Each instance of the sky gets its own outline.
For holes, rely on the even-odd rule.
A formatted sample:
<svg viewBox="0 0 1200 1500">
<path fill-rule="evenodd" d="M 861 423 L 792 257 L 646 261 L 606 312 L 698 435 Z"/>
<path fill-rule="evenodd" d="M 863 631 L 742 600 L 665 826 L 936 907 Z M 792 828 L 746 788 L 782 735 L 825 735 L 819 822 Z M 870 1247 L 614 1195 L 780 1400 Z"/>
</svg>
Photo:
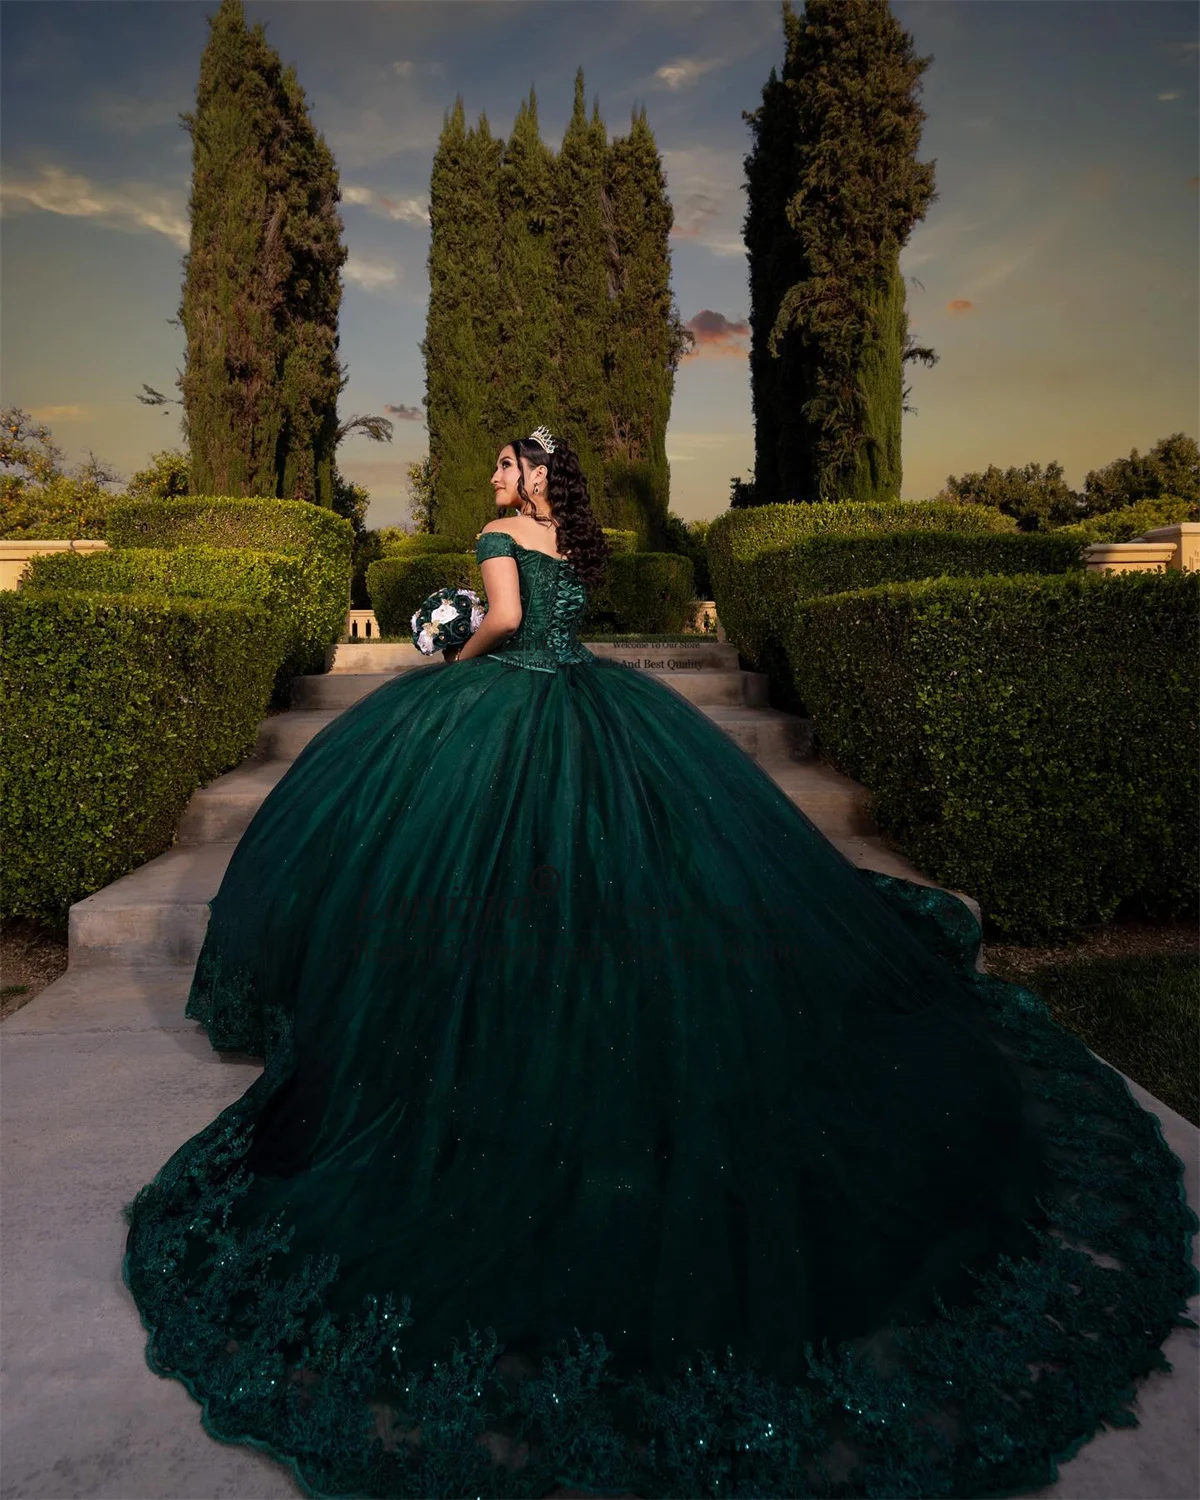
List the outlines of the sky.
<svg viewBox="0 0 1200 1500">
<path fill-rule="evenodd" d="M 933 55 L 916 95 L 926 115 L 917 159 L 934 162 L 936 199 L 901 251 L 911 333 L 939 362 L 906 364 L 902 498 L 929 498 L 954 474 L 1060 462 L 1067 485 L 1081 490 L 1085 474 L 1179 431 L 1198 435 L 1198 81 L 1200 6 L 1185 0 L 893 0 L 891 11 L 920 56 Z M 742 112 L 758 108 L 764 83 L 785 56 L 778 0 L 575 0 L 386 2 L 370 0 L 246 0 L 245 14 L 296 73 L 339 169 L 346 249 L 339 352 L 350 373 L 338 416 L 381 414 L 395 423 L 390 445 L 355 432 L 339 448 L 339 469 L 370 492 L 369 526 L 402 524 L 408 516 L 407 466 L 428 452 L 423 404 L 430 169 L 446 113 L 461 93 L 468 125 L 486 113 L 493 134 L 506 137 L 532 85 L 544 141 L 559 149 L 582 65 L 588 113 L 597 98 L 610 140 L 628 133 L 631 113 L 643 105 L 660 151 L 675 219 L 670 243 L 674 302 L 698 341 L 678 369 L 667 437 L 672 512 L 690 521 L 726 510 L 732 476 L 753 477 L 744 160 L 753 142 Z M 158 450 L 183 446 L 178 409 L 140 405 L 143 383 L 175 399 L 186 344 L 177 320 L 188 231 L 191 143 L 178 115 L 194 107 L 199 62 L 218 0 L 4 0 L 0 5 L 0 401 L 47 425 L 71 469 L 92 453 L 126 479 Z"/>
</svg>

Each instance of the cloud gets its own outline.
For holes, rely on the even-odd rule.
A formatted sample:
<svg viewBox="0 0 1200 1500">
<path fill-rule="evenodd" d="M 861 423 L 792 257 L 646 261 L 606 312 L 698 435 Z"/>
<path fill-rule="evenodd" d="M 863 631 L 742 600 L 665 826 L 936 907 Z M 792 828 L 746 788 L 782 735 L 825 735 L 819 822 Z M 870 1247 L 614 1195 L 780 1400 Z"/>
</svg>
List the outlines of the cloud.
<svg viewBox="0 0 1200 1500">
<path fill-rule="evenodd" d="M 343 268 L 344 279 L 361 287 L 367 291 L 376 291 L 395 284 L 401 278 L 401 271 L 394 263 L 384 262 L 350 254 Z"/>
<path fill-rule="evenodd" d="M 30 409 L 29 414 L 33 420 L 44 424 L 94 420 L 97 413 L 92 407 L 76 404 L 66 405 L 45 405 Z"/>
<path fill-rule="evenodd" d="M 654 76 L 666 85 L 669 90 L 676 91 L 690 87 L 696 83 L 708 73 L 720 67 L 728 66 L 728 60 L 721 58 L 684 58 L 676 62 L 664 65 L 655 70 Z"/>
<path fill-rule="evenodd" d="M 392 416 L 401 421 L 416 422 L 422 422 L 426 419 L 423 407 L 385 404 L 384 411 L 387 415 Z"/>
<path fill-rule="evenodd" d="M 748 356 L 750 331 L 748 321 L 742 320 L 733 323 L 716 310 L 704 309 L 684 325 L 695 335 L 695 345 L 686 357 L 693 358 L 731 358 L 744 359 Z"/>
<path fill-rule="evenodd" d="M 701 148 L 660 150 L 668 193 L 674 213 L 671 239 L 696 243 L 720 259 L 735 259 L 746 255 L 742 226 L 746 210 L 744 194 L 744 153 L 739 149 Z"/>
<path fill-rule="evenodd" d="M 430 225 L 427 194 L 415 196 L 399 196 L 387 195 L 361 184 L 342 185 L 341 194 L 344 203 L 368 208 L 372 213 L 393 221 L 417 224 L 424 228 Z"/>
<path fill-rule="evenodd" d="M 136 181 L 113 187 L 97 186 L 84 176 L 72 174 L 57 166 L 43 166 L 39 178 L 7 172 L 0 184 L 0 214 L 40 211 L 72 217 L 96 218 L 102 225 L 128 233 L 151 232 L 162 234 L 184 250 L 189 245 L 189 223 L 181 195 Z"/>
<path fill-rule="evenodd" d="M 395 76 L 407 79 L 413 77 L 416 72 L 420 72 L 440 77 L 445 75 L 445 69 L 443 64 L 435 61 L 417 62 L 411 59 L 395 60 L 391 65 L 391 71 Z"/>
</svg>

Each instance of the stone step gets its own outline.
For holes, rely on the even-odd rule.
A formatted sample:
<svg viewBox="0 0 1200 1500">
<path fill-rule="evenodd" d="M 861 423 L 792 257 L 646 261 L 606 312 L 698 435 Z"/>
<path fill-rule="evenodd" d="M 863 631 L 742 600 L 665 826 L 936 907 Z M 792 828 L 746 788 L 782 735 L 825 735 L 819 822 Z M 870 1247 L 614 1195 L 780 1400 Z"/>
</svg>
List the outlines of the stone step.
<svg viewBox="0 0 1200 1500">
<path fill-rule="evenodd" d="M 140 967 L 196 963 L 209 919 L 208 902 L 215 896 L 237 843 L 231 842 L 175 846 L 92 895 L 71 905 L 68 918 L 69 968 L 104 968 L 116 965 Z"/>
<path fill-rule="evenodd" d="M 291 761 L 283 759 L 260 760 L 250 759 L 197 790 L 188 802 L 177 831 L 177 841 L 181 846 L 236 841 L 246 829 L 261 804 L 290 768 Z"/>
<path fill-rule="evenodd" d="M 766 769 L 777 765 L 810 759 L 813 753 L 813 721 L 782 711 L 766 707 L 733 707 L 699 704 L 699 708 L 747 753 Z"/>
<path fill-rule="evenodd" d="M 252 760 L 257 762 L 272 761 L 292 761 L 318 733 L 337 718 L 342 709 L 309 710 L 305 709 L 293 709 L 269 717 L 260 724 Z"/>
<path fill-rule="evenodd" d="M 695 668 L 728 671 L 738 669 L 738 652 L 734 645 L 708 637 L 696 637 L 694 641 L 663 643 L 652 640 L 620 642 L 602 639 L 582 641 L 586 648 L 598 657 L 621 660 L 624 664 L 645 669 Z M 353 673 L 396 672 L 426 665 L 442 659 L 440 655 L 426 656 L 410 642 L 368 642 L 340 642 L 327 648 L 325 661 L 326 673 Z"/>
<path fill-rule="evenodd" d="M 700 666 L 645 669 L 694 703 L 733 706 L 768 706 L 768 679 L 765 674 Z M 292 703 L 294 708 L 310 710 L 341 710 L 353 705 L 396 678 L 399 672 L 358 672 L 341 671 L 295 677 L 292 681 Z"/>
<path fill-rule="evenodd" d="M 866 788 L 824 762 L 813 759 L 769 768 L 772 777 L 793 803 L 803 811 L 831 841 L 878 836 L 878 828 L 870 809 L 870 795 Z"/>
</svg>

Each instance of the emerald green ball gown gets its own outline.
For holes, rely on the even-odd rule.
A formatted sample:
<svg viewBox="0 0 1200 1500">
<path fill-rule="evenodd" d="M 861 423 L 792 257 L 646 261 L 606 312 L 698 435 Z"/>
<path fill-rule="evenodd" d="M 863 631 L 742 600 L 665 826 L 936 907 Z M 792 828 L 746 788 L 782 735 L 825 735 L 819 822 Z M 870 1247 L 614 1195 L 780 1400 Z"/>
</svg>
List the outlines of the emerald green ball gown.
<svg viewBox="0 0 1200 1500">
<path fill-rule="evenodd" d="M 306 746 L 242 835 L 216 898 L 186 1009 L 217 1047 L 261 1055 L 265 1068 L 243 1097 L 180 1148 L 129 1206 L 124 1275 L 146 1326 L 150 1368 L 186 1383 L 211 1436 L 267 1450 L 311 1496 L 549 1495 L 558 1487 L 649 1496 L 1018 1496 L 1043 1486 L 1103 1422 L 1127 1425 L 1135 1381 L 1155 1368 L 1197 1282 L 1180 1163 L 1119 1076 L 1055 1024 L 1035 994 L 975 971 L 981 932 L 966 906 L 945 892 L 857 870 L 719 727 L 659 680 L 594 656 L 578 640 L 587 594 L 570 564 L 488 532 L 476 555 L 516 558 L 525 617 L 491 654 L 407 671 L 344 712 Z"/>
</svg>

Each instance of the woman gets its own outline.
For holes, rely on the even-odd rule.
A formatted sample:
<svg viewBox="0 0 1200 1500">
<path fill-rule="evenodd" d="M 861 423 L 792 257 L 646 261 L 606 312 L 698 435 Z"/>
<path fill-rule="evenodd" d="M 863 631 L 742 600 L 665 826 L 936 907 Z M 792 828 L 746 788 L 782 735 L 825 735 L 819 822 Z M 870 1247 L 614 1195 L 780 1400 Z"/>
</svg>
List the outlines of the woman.
<svg viewBox="0 0 1200 1500">
<path fill-rule="evenodd" d="M 477 539 L 489 613 L 455 659 L 405 673 L 343 713 L 307 746 L 243 834 L 216 898 L 187 1008 L 217 1047 L 261 1052 L 266 1067 L 247 1094 L 181 1148 L 130 1206 L 125 1275 L 149 1331 L 150 1366 L 187 1384 L 213 1436 L 266 1448 L 315 1496 L 546 1495 L 571 1486 L 617 1495 L 1017 1495 L 1043 1486 L 1152 1367 L 1196 1283 L 1179 1163 L 1118 1075 L 1055 1025 L 1036 996 L 974 970 L 980 932 L 965 906 L 947 893 L 856 870 L 731 739 L 662 682 L 593 656 L 577 633 L 607 550 L 573 452 L 542 428 L 501 448 L 492 484 L 502 512 Z"/>
</svg>

